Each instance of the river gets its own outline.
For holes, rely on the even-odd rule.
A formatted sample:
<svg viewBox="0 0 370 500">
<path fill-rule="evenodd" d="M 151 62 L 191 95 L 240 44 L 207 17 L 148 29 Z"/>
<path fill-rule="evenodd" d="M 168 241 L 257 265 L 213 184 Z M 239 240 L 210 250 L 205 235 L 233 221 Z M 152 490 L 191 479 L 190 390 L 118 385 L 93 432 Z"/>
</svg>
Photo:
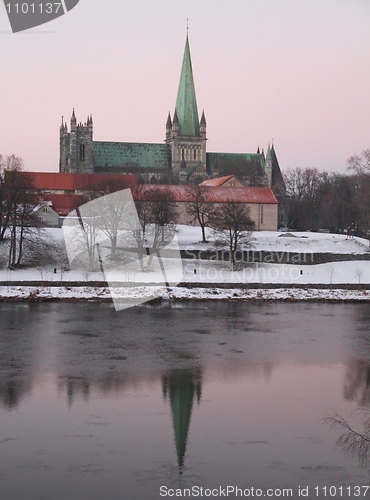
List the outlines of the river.
<svg viewBox="0 0 370 500">
<path fill-rule="evenodd" d="M 362 432 L 370 402 L 370 305 L 266 302 L 179 302 L 147 305 L 116 312 L 110 303 L 1 303 L 0 364 L 0 498 L 13 500 L 104 499 L 154 500 L 173 496 L 234 498 L 262 496 L 300 498 L 346 498 L 370 496 L 365 487 L 369 481 L 368 468 L 361 466 L 356 450 L 353 457 L 335 443 L 342 433 L 341 428 L 332 428 L 322 419 L 339 414 Z"/>
</svg>

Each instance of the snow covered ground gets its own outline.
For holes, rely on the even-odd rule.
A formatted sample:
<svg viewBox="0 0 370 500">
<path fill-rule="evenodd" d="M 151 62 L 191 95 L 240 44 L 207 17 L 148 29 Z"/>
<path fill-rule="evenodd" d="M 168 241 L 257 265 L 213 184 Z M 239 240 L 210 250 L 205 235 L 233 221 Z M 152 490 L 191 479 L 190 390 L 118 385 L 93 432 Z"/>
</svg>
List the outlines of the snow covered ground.
<svg viewBox="0 0 370 500">
<path fill-rule="evenodd" d="M 370 283 L 370 260 L 351 260 L 314 265 L 298 265 L 259 263 L 239 263 L 236 271 L 230 271 L 228 262 L 205 260 L 182 259 L 183 270 L 182 283 L 186 282 L 195 284 L 193 288 L 173 287 L 170 292 L 165 289 L 160 295 L 164 298 L 189 299 L 199 298 L 206 299 L 257 299 L 312 300 L 324 299 L 329 300 L 369 300 L 367 291 L 357 290 L 342 290 L 332 289 L 331 284 L 337 287 L 344 284 L 365 285 Z M 108 288 L 91 288 L 88 282 L 105 280 L 102 273 L 75 269 L 67 270 L 65 264 L 59 264 L 58 258 L 64 251 L 64 239 L 62 229 L 46 229 L 43 234 L 39 252 L 43 252 L 43 245 L 57 249 L 54 260 L 37 266 L 14 270 L 9 270 L 3 265 L 0 269 L 0 280 L 5 286 L 0 286 L 0 297 L 7 298 L 88 298 L 109 299 L 110 293 Z M 360 238 L 347 239 L 345 235 L 338 235 L 322 233 L 306 233 L 254 232 L 252 242 L 252 249 L 256 251 L 261 250 L 287 252 L 302 252 L 344 254 L 356 254 L 356 259 L 369 254 L 369 244 L 367 240 Z M 181 249 L 214 249 L 210 231 L 206 232 L 210 243 L 201 243 L 201 229 L 180 225 L 177 229 L 177 238 Z M 138 285 L 143 283 L 142 274 L 126 276 L 127 282 L 139 282 L 137 287 L 126 288 L 126 293 L 134 297 L 138 294 L 151 293 L 145 288 Z M 42 283 L 38 287 L 14 286 L 16 282 L 26 282 L 37 281 Z M 238 289 L 239 283 L 261 285 L 261 288 L 249 289 Z M 146 273 L 145 283 L 158 282 L 154 274 Z M 327 289 L 303 289 L 312 284 L 327 285 Z M 79 281 L 84 285 L 74 289 L 67 284 Z M 278 288 L 279 284 L 294 284 L 296 288 Z M 262 288 L 267 284 L 274 284 L 276 288 L 272 289 Z M 210 288 L 197 287 L 196 284 L 206 284 Z M 216 284 L 223 284 L 227 289 L 222 288 Z"/>
<path fill-rule="evenodd" d="M 356 237 L 347 239 L 346 235 L 339 234 L 304 232 L 259 231 L 253 233 L 251 250 L 259 250 L 299 252 L 305 252 L 353 253 L 363 253 L 369 250 L 369 241 L 365 239 Z M 196 228 L 188 226 L 178 226 L 178 230 L 177 237 L 181 248 L 191 248 L 204 249 L 212 247 L 212 235 L 211 230 L 207 229 L 207 238 L 209 237 L 210 242 L 206 244 L 200 243 L 201 237 L 200 228 Z"/>
</svg>

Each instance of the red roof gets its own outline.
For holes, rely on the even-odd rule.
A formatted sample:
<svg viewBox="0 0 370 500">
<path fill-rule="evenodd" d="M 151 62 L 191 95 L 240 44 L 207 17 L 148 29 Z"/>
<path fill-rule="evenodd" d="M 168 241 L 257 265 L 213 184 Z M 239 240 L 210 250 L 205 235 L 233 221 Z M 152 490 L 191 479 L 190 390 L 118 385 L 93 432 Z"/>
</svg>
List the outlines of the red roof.
<svg viewBox="0 0 370 500">
<path fill-rule="evenodd" d="M 226 182 L 235 176 L 231 175 L 227 175 L 229 176 L 217 177 L 219 178 L 210 179 L 206 180 L 201 183 L 202 186 L 213 186 L 217 187 L 221 186 Z"/>
<path fill-rule="evenodd" d="M 79 206 L 85 203 L 84 197 L 81 195 L 75 195 L 53 194 L 45 194 L 40 198 L 39 197 L 39 202 L 43 201 L 45 202 L 49 200 L 52 204 L 51 208 L 60 216 L 67 216 L 71 211 L 76 209 Z"/>
<path fill-rule="evenodd" d="M 206 186 L 204 193 L 204 201 L 211 203 L 226 203 L 231 201 L 236 202 L 252 204 L 279 204 L 271 188 L 251 187 L 222 187 Z M 191 186 L 183 185 L 158 185 L 142 184 L 132 189 L 134 199 L 143 201 L 151 199 L 152 194 L 158 192 L 168 193 L 171 198 L 177 202 L 189 202 L 194 201 L 194 196 Z"/>
<path fill-rule="evenodd" d="M 117 184 L 119 189 L 123 189 L 124 184 L 127 186 L 136 184 L 136 178 L 134 175 L 114 174 L 87 174 L 59 173 L 37 172 L 26 172 L 31 177 L 34 189 L 40 190 L 57 191 L 78 191 L 97 190 L 106 184 Z"/>
<path fill-rule="evenodd" d="M 226 203 L 231 201 L 236 202 L 252 204 L 278 204 L 277 200 L 274 195 L 271 189 L 267 188 L 241 187 L 224 187 L 206 186 L 204 192 L 204 201 L 211 203 Z M 134 199 L 143 201 L 150 200 L 155 193 L 159 192 L 166 193 L 173 201 L 180 202 L 189 202 L 194 201 L 193 186 L 183 185 L 173 185 L 139 184 L 131 188 Z M 73 194 L 68 195 L 62 194 L 43 194 L 34 202 L 49 201 L 52 203 L 52 208 L 59 216 L 66 216 L 72 211 L 86 202 L 84 196 Z M 89 174 L 45 174 L 48 175 L 87 175 Z M 105 176 L 110 176 L 113 174 L 102 174 Z M 121 178 L 124 177 L 120 174 L 116 174 Z"/>
</svg>

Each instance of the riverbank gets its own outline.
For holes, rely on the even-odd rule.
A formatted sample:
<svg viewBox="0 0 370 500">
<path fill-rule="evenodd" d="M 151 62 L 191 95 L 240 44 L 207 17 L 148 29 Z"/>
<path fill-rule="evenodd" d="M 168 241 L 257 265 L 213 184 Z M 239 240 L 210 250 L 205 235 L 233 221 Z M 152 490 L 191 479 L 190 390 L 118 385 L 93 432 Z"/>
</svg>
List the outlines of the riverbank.
<svg viewBox="0 0 370 500">
<path fill-rule="evenodd" d="M 192 286 L 188 287 L 181 286 L 167 289 L 156 290 L 156 297 L 153 302 L 171 301 L 223 300 L 230 301 L 301 301 L 330 302 L 370 302 L 370 290 L 365 288 L 360 289 L 345 285 L 341 287 L 337 285 L 330 288 L 298 287 L 282 287 L 276 286 L 252 288 L 231 287 L 225 288 Z M 85 301 L 112 302 L 111 290 L 107 287 L 75 286 L 46 286 L 42 287 L 28 286 L 0 286 L 0 301 L 27 301 L 31 302 L 50 301 Z M 149 298 L 152 296 L 152 287 L 144 286 L 124 287 L 124 297 L 126 301 Z M 112 291 L 117 293 L 117 289 Z"/>
<path fill-rule="evenodd" d="M 212 233 L 208 231 L 209 243 L 201 243 L 200 227 L 178 226 L 176 233 L 181 252 L 182 276 L 158 275 L 154 272 L 141 273 L 133 268 L 119 275 L 119 290 L 109 286 L 104 272 L 89 272 L 62 264 L 66 259 L 63 233 L 61 229 L 46 230 L 40 235 L 45 260 L 16 270 L 9 270 L 4 265 L 0 271 L 0 300 L 7 301 L 111 301 L 113 296 L 124 296 L 124 300 L 135 300 L 153 296 L 153 289 L 156 300 L 256 300 L 325 301 L 368 301 L 370 294 L 370 254 L 367 240 L 323 233 L 301 233 L 257 232 L 253 234 L 251 245 L 236 255 L 236 270 L 232 271 L 223 252 L 216 250 L 211 240 Z M 164 281 L 169 281 L 172 287 L 166 289 Z M 4 257 L 4 243 L 2 247 Z"/>
</svg>

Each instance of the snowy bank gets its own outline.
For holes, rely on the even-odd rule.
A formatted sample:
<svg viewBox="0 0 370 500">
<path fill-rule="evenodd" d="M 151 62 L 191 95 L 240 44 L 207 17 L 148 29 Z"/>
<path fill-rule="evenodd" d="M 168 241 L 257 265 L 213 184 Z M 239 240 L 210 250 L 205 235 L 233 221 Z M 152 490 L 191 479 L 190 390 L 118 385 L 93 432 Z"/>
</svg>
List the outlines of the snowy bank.
<svg viewBox="0 0 370 500">
<path fill-rule="evenodd" d="M 292 264 L 261 262 L 238 262 L 236 271 L 230 271 L 228 261 L 204 259 L 185 258 L 181 260 L 183 273 L 180 285 L 161 292 L 160 299 L 171 300 L 332 300 L 368 300 L 368 292 L 362 289 L 370 286 L 370 262 L 368 241 L 361 238 L 348 238 L 344 235 L 321 233 L 308 233 L 254 232 L 252 240 L 252 251 L 315 253 L 324 253 L 339 257 L 338 261 L 306 265 L 302 263 Z M 56 250 L 54 261 L 41 265 L 14 270 L 6 269 L 4 265 L 0 270 L 0 300 L 112 300 L 104 272 L 89 272 L 85 270 L 71 269 L 58 261 L 64 249 L 63 231 L 59 229 L 48 229 L 43 232 L 42 241 Z M 177 235 L 180 248 L 188 251 L 197 250 L 198 252 L 214 250 L 211 231 L 207 230 L 208 243 L 201 243 L 201 231 L 199 227 L 177 226 Z M 149 272 L 144 275 L 134 271 L 127 274 L 124 286 L 128 299 L 150 295 L 150 284 L 156 282 L 156 274 Z M 0 250 L 5 251 L 5 247 L 2 243 Z"/>
<path fill-rule="evenodd" d="M 198 287 L 189 288 L 185 287 L 177 287 L 163 291 L 156 301 L 169 300 L 179 301 L 192 300 L 241 300 L 296 301 L 315 301 L 366 302 L 370 301 L 370 290 L 352 290 L 336 288 L 317 289 L 313 288 L 226 288 L 228 289 L 210 287 L 206 288 Z M 77 287 L 34 287 L 22 286 L 18 287 L 10 286 L 1 286 L 0 291 L 0 298 L 4 301 L 53 301 L 57 300 L 72 301 L 112 301 L 109 288 Z M 125 300 L 130 301 L 136 298 L 151 297 L 151 287 L 134 287 L 125 289 Z"/>
</svg>

